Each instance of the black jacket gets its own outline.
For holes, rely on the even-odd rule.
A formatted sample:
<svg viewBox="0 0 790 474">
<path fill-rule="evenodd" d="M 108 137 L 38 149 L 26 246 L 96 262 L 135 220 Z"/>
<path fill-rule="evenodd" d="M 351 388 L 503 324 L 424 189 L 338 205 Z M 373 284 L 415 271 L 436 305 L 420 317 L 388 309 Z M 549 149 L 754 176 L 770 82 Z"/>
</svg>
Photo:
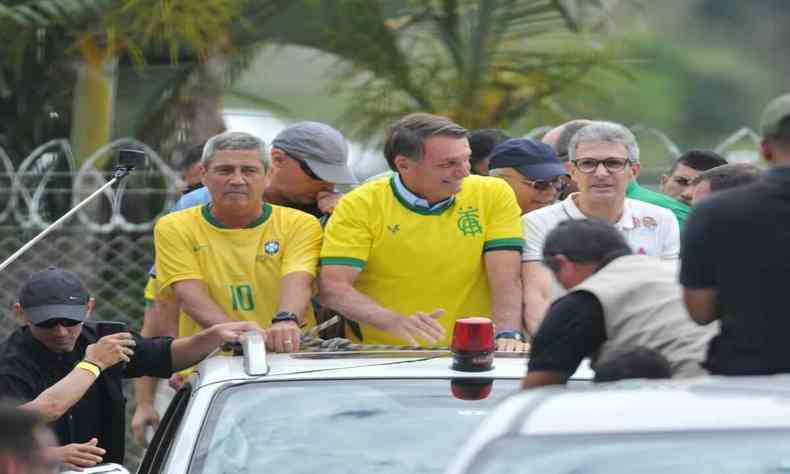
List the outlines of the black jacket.
<svg viewBox="0 0 790 474">
<path fill-rule="evenodd" d="M 53 424 L 53 428 L 60 439 L 62 445 L 87 442 L 81 434 L 91 433 L 91 437 L 99 437 L 99 446 L 106 450 L 104 462 L 123 463 L 125 444 L 125 400 L 121 379 L 143 376 L 168 377 L 172 374 L 171 338 L 145 338 L 133 333 L 136 340 L 135 352 L 130 363 L 117 365 L 104 371 L 82 399 Z M 86 322 L 72 353 L 54 353 L 34 338 L 27 327 L 20 328 L 13 333 L 0 346 L 0 397 L 15 399 L 24 403 L 31 401 L 70 372 L 84 356 L 86 348 L 97 340 L 96 329 Z"/>
</svg>

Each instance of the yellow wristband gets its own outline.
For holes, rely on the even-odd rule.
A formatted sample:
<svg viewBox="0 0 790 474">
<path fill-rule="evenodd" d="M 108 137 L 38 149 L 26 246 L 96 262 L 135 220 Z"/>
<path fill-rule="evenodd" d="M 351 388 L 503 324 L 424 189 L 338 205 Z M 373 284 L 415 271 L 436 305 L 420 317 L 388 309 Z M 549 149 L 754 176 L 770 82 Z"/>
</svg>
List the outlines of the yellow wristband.
<svg viewBox="0 0 790 474">
<path fill-rule="evenodd" d="M 97 378 L 99 377 L 100 371 L 99 367 L 94 364 L 90 362 L 84 361 L 80 361 L 76 366 L 76 367 L 87 371 L 93 374 Z"/>
</svg>

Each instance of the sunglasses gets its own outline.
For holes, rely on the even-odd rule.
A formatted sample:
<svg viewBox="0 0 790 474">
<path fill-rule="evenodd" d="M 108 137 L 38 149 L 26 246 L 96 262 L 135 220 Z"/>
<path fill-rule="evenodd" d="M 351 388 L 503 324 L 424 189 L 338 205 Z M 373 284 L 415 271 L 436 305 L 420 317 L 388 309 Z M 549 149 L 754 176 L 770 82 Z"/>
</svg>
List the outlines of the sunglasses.
<svg viewBox="0 0 790 474">
<path fill-rule="evenodd" d="M 583 158 L 572 161 L 573 163 L 580 172 L 587 174 L 592 174 L 598 169 L 599 165 L 603 165 L 606 170 L 610 173 L 615 174 L 622 172 L 630 162 L 628 159 L 622 158 L 608 158 L 601 160 L 597 160 L 593 158 Z"/>
<path fill-rule="evenodd" d="M 324 181 L 319 176 L 315 174 L 312 170 L 307 164 L 307 163 L 302 160 L 293 157 L 289 155 L 289 157 L 296 161 L 299 165 L 302 171 L 309 177 L 314 180 L 320 181 Z"/>
<path fill-rule="evenodd" d="M 552 188 L 558 192 L 563 190 L 567 186 L 567 181 L 562 177 L 556 177 L 550 180 L 534 180 L 534 181 L 522 178 L 522 181 L 526 184 L 530 186 L 537 191 L 544 191 Z"/>
<path fill-rule="evenodd" d="M 81 323 L 81 321 L 65 318 L 53 318 L 34 325 L 37 327 L 42 328 L 51 329 L 58 325 L 65 327 L 72 327 L 77 325 Z"/>
</svg>

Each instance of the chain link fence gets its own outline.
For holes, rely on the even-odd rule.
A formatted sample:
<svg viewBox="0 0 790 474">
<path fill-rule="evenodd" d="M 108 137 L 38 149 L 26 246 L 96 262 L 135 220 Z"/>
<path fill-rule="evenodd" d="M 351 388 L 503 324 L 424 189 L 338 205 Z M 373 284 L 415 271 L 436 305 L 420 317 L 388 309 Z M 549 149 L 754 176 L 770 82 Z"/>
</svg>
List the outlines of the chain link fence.
<svg viewBox="0 0 790 474">
<path fill-rule="evenodd" d="M 82 228 L 71 227 L 51 234 L 4 270 L 0 278 L 0 305 L 4 310 L 4 317 L 0 325 L 0 337 L 4 337 L 17 326 L 13 309 L 19 289 L 30 272 L 44 269 L 51 265 L 71 270 L 78 274 L 97 303 L 94 319 L 122 321 L 139 330 L 143 309 L 143 293 L 148 271 L 153 262 L 153 237 L 149 234 L 101 234 L 85 232 Z M 6 230 L 0 232 L 0 255 L 10 255 L 27 242 L 22 236 Z"/>
<path fill-rule="evenodd" d="M 115 151 L 123 146 L 133 146 L 146 151 L 147 162 L 144 167 L 100 195 L 55 231 L 47 236 L 0 273 L 0 306 L 4 314 L 0 322 L 0 337 L 5 337 L 16 325 L 13 308 L 19 288 L 29 273 L 54 265 L 77 272 L 98 303 L 94 318 L 128 322 L 132 328 L 139 329 L 144 308 L 143 293 L 148 271 L 153 261 L 153 241 L 151 233 L 155 220 L 175 203 L 181 183 L 178 175 L 151 149 L 142 143 L 131 139 L 123 139 L 111 143 L 98 150 L 78 168 L 75 163 L 67 140 L 53 140 L 41 145 L 15 167 L 9 156 L 0 147 L 0 258 L 5 259 L 53 222 L 108 181 L 111 171 L 105 163 L 111 163 Z"/>
</svg>

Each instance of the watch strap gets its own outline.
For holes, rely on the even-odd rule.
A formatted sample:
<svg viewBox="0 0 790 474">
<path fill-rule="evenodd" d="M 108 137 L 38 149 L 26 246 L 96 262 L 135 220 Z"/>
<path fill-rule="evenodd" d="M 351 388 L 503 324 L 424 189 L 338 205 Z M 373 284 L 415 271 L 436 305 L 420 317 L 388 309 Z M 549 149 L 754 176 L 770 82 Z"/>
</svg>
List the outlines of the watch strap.
<svg viewBox="0 0 790 474">
<path fill-rule="evenodd" d="M 496 332 L 495 339 L 502 339 L 500 338 L 509 339 L 514 339 L 520 342 L 524 342 L 525 338 L 523 334 L 519 331 L 513 330 L 504 330 Z"/>
<path fill-rule="evenodd" d="M 295 322 L 298 326 L 299 322 L 298 318 L 295 313 L 285 311 L 281 311 L 277 313 L 272 317 L 272 324 L 289 321 Z"/>
</svg>

